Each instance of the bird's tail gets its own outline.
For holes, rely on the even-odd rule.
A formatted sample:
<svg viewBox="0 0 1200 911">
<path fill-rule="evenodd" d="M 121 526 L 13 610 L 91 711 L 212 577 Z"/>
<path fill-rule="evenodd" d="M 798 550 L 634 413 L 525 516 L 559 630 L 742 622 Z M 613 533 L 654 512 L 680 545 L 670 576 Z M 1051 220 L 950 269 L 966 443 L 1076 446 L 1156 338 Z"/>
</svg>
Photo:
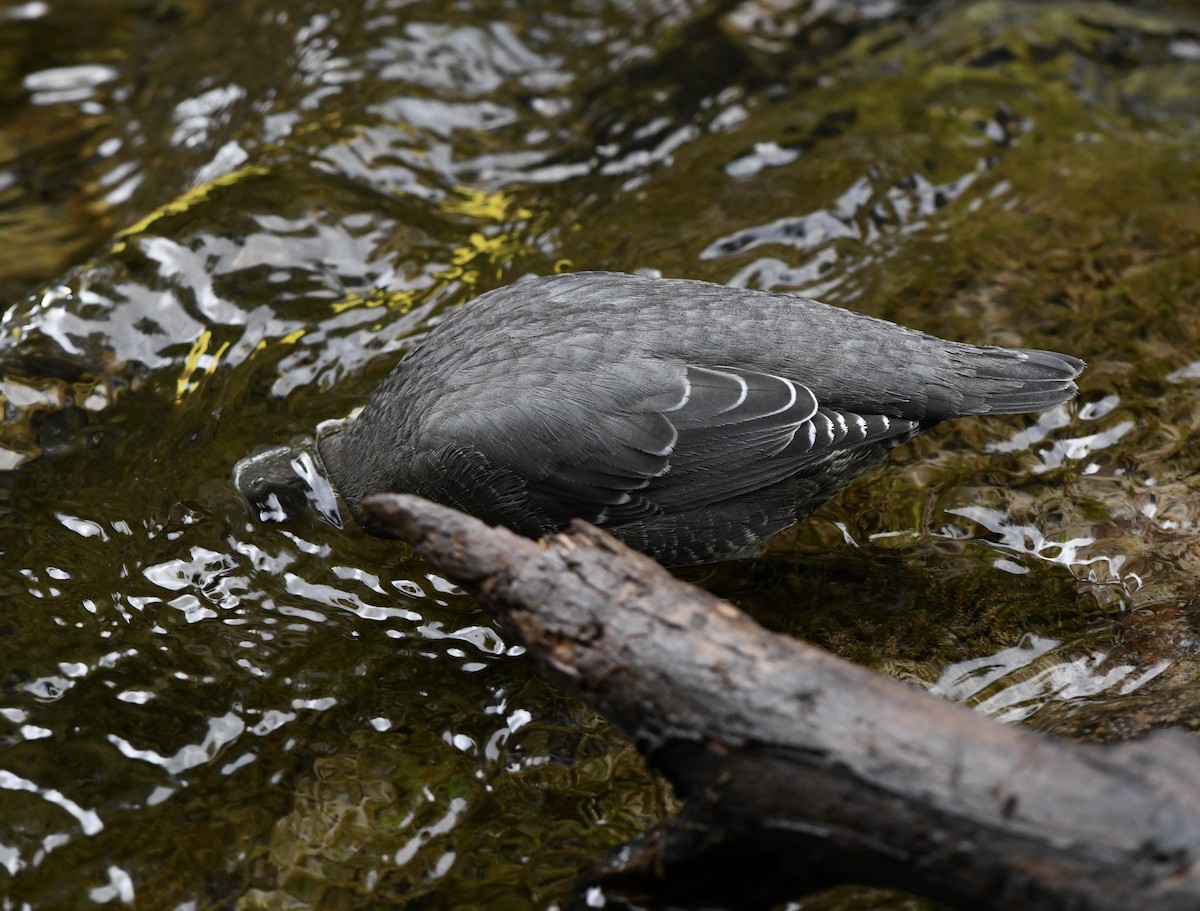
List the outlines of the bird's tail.
<svg viewBox="0 0 1200 911">
<path fill-rule="evenodd" d="M 953 416 L 951 412 L 959 414 L 1014 414 L 1044 410 L 1074 398 L 1078 390 L 1074 381 L 1086 366 L 1085 362 L 1072 356 L 1050 351 L 962 345 L 957 347 L 960 375 L 959 387 L 953 391 L 961 398 L 956 402 L 947 401 L 947 414 L 931 414 L 936 419 Z"/>
</svg>

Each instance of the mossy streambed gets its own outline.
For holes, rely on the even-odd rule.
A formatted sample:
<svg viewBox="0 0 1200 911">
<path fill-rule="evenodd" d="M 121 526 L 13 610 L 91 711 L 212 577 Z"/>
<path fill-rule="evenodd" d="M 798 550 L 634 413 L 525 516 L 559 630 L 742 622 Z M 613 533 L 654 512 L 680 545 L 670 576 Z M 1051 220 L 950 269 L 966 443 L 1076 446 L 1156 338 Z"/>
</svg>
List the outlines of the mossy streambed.
<svg viewBox="0 0 1200 911">
<path fill-rule="evenodd" d="M 542 683 L 469 600 L 396 545 L 308 520 L 286 527 L 259 524 L 236 498 L 228 476 L 237 458 L 349 413 L 440 312 L 526 273 L 591 268 L 642 270 L 804 293 L 959 339 L 1060 348 L 1090 361 L 1078 401 L 1038 417 L 957 422 L 902 448 L 890 470 L 859 483 L 756 561 L 687 573 L 773 626 L 997 716 L 1067 737 L 1108 738 L 1197 718 L 1200 320 L 1200 21 L 1191 3 L 999 2 L 852 4 L 563 3 L 222 0 L 0 2 L 0 553 L 0 908 L 548 908 L 563 901 L 580 866 L 658 819 L 655 793 L 637 755 L 612 729 Z M 804 910 L 920 908 L 914 899 L 850 889 L 803 901 Z"/>
</svg>

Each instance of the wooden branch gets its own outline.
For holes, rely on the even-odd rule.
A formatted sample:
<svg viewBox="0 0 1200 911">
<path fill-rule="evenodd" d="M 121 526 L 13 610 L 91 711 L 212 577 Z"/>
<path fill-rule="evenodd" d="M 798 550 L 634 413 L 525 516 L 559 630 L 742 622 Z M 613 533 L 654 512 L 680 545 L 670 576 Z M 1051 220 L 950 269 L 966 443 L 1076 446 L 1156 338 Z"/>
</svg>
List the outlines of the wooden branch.
<svg viewBox="0 0 1200 911">
<path fill-rule="evenodd" d="M 617 897 L 707 907 L 761 908 L 842 882 L 900 888 L 966 909 L 1196 910 L 1200 897 L 1200 743 L 1178 732 L 1159 732 L 1138 741 L 1113 745 L 1077 745 L 1007 726 L 762 628 L 734 606 L 675 578 L 655 563 L 587 524 L 536 543 L 420 498 L 380 494 L 359 507 L 374 529 L 406 540 L 443 573 L 475 593 L 505 630 L 524 644 L 542 672 L 624 729 L 686 802 L 667 832 L 651 832 L 608 860 L 582 887 L 601 885 L 612 909 Z"/>
</svg>

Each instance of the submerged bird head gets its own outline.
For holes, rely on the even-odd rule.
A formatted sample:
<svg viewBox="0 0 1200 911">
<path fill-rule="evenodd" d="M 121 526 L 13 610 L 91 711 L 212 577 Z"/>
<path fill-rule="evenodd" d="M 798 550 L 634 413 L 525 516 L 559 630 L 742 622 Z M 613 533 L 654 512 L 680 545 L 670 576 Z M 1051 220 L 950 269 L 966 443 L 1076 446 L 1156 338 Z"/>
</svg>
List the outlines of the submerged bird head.
<svg viewBox="0 0 1200 911">
<path fill-rule="evenodd" d="M 267 447 L 241 459 L 234 467 L 232 479 L 234 486 L 260 521 L 276 523 L 291 522 L 310 510 L 327 523 L 340 529 L 343 525 L 338 496 L 321 459 L 318 443 L 306 435 L 287 445 Z"/>
</svg>

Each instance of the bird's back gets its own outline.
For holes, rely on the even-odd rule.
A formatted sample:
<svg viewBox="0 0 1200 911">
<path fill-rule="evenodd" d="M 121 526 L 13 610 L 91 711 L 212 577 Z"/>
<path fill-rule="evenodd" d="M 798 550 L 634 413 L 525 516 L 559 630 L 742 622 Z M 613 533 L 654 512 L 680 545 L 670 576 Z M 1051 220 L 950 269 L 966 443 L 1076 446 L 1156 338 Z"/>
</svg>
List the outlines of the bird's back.
<svg viewBox="0 0 1200 911">
<path fill-rule="evenodd" d="M 805 384 L 823 401 L 837 407 L 864 407 L 878 412 L 932 422 L 968 414 L 1016 413 L 1048 407 L 1071 398 L 1083 361 L 1053 352 L 978 346 L 951 342 L 886 321 L 788 294 L 737 289 L 701 281 L 653 279 L 616 273 L 587 272 L 528 279 L 491 292 L 452 312 L 430 335 L 431 342 L 409 355 L 380 391 L 384 396 L 403 385 L 407 394 L 433 398 L 447 405 L 457 397 L 477 403 L 560 381 L 566 375 L 593 377 L 627 371 L 633 376 L 652 359 L 711 365 L 730 364 L 787 376 Z"/>
<path fill-rule="evenodd" d="M 1050 407 L 1072 397 L 1082 361 L 1053 352 L 982 347 L 946 341 L 888 322 L 785 294 L 741 290 L 697 281 L 661 280 L 607 273 L 579 273 L 526 280 L 489 293 L 449 314 L 376 390 L 362 414 L 327 448 L 332 474 L 351 503 L 376 490 L 418 491 L 533 534 L 560 526 L 573 515 L 599 522 L 659 557 L 683 563 L 749 552 L 763 537 L 798 520 L 912 434 L 945 419 L 972 414 L 1029 412 Z"/>
</svg>

